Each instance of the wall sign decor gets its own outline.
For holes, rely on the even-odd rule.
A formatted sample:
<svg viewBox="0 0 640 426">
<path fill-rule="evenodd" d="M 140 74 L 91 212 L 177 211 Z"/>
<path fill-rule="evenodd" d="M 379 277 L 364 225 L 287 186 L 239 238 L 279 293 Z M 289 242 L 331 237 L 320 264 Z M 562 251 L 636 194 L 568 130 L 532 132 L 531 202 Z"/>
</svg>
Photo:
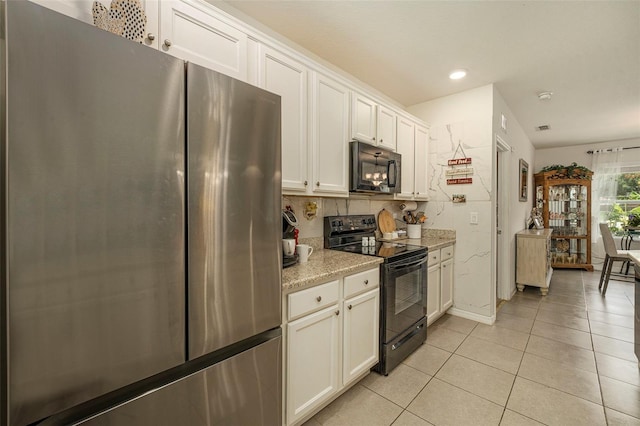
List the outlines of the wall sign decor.
<svg viewBox="0 0 640 426">
<path fill-rule="evenodd" d="M 466 194 L 454 194 L 453 193 L 452 198 L 453 203 L 466 203 Z"/>
<path fill-rule="evenodd" d="M 474 171 L 472 167 L 465 167 L 472 164 L 472 158 L 466 156 L 462 147 L 461 143 L 460 141 L 453 155 L 454 158 L 448 160 L 448 164 L 451 168 L 444 173 L 449 177 L 446 181 L 447 185 L 462 184 L 472 184 L 472 178 L 468 175 L 473 175 Z M 463 157 L 460 158 L 455 158 L 459 151 Z M 456 167 L 458 166 L 464 166 L 462 167 Z"/>
<path fill-rule="evenodd" d="M 520 158 L 519 163 L 519 177 L 520 181 L 519 188 L 519 201 L 527 202 L 528 198 L 528 169 L 529 167 L 527 162 Z"/>
</svg>

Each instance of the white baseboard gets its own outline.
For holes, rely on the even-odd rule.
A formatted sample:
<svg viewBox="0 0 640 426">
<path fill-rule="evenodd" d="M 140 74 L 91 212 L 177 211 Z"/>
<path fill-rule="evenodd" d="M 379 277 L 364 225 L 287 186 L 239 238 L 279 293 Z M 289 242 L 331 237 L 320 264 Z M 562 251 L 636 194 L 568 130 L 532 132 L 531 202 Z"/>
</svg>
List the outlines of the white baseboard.
<svg viewBox="0 0 640 426">
<path fill-rule="evenodd" d="M 468 319 L 489 325 L 493 325 L 496 319 L 495 314 L 490 317 L 471 312 L 466 311 L 452 307 L 446 312 L 452 315 Z"/>
</svg>

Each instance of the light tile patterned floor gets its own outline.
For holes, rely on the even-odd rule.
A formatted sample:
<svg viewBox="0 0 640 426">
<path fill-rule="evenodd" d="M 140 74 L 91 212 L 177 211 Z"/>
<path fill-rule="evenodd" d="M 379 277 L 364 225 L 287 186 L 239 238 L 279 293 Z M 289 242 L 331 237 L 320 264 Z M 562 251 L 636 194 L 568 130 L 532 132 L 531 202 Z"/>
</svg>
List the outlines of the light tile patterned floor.
<svg viewBox="0 0 640 426">
<path fill-rule="evenodd" d="M 633 350 L 633 283 L 611 280 L 605 298 L 598 291 L 599 272 L 590 273 L 573 270 L 555 270 L 548 296 L 542 298 L 536 288 L 527 288 L 502 305 L 493 326 L 447 315 L 428 328 L 428 341 L 387 377 L 371 374 L 307 422 L 305 426 L 328 425 L 563 425 L 640 425 L 640 374 Z"/>
</svg>

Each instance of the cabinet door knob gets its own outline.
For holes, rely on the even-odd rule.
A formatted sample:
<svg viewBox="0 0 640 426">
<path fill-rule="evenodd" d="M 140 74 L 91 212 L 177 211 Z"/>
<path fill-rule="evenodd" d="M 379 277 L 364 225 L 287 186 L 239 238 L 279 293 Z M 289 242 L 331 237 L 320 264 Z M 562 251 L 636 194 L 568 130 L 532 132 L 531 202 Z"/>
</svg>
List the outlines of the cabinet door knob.
<svg viewBox="0 0 640 426">
<path fill-rule="evenodd" d="M 364 282 L 365 285 L 368 285 L 369 282 L 367 278 Z"/>
<path fill-rule="evenodd" d="M 321 296 L 317 296 L 319 297 L 316 297 L 317 302 L 320 302 L 322 300 Z"/>
<path fill-rule="evenodd" d="M 173 44 L 172 43 L 169 39 L 165 39 L 164 41 L 164 45 L 167 47 L 169 47 Z"/>
<path fill-rule="evenodd" d="M 317 188 L 318 187 L 320 186 L 320 182 L 318 180 L 316 183 Z"/>
<path fill-rule="evenodd" d="M 351 310 L 352 309 L 352 305 L 348 305 L 348 309 Z"/>
<path fill-rule="evenodd" d="M 383 139 L 381 137 L 380 142 L 381 143 L 383 143 Z"/>
<path fill-rule="evenodd" d="M 338 316 L 340 312 L 339 310 L 336 310 L 335 313 L 336 316 Z"/>
<path fill-rule="evenodd" d="M 377 139 L 375 137 L 371 137 L 373 138 L 371 139 L 375 141 Z"/>
<path fill-rule="evenodd" d="M 308 181 L 306 179 L 304 182 L 304 186 L 307 186 L 308 185 Z"/>
<path fill-rule="evenodd" d="M 155 39 L 155 35 L 152 33 L 148 33 L 147 36 L 148 40 L 153 41 Z"/>
</svg>

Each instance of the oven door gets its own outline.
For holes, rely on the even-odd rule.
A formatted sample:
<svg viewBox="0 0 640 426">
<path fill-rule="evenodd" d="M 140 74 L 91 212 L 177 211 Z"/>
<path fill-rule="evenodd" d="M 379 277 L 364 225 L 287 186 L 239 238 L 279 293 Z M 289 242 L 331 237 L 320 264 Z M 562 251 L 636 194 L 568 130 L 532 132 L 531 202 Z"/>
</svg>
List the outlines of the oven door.
<svg viewBox="0 0 640 426">
<path fill-rule="evenodd" d="M 382 341 L 387 343 L 422 319 L 426 317 L 427 295 L 427 256 L 425 252 L 424 254 L 412 257 L 395 262 L 391 262 L 383 265 L 383 295 L 384 327 Z"/>
</svg>

